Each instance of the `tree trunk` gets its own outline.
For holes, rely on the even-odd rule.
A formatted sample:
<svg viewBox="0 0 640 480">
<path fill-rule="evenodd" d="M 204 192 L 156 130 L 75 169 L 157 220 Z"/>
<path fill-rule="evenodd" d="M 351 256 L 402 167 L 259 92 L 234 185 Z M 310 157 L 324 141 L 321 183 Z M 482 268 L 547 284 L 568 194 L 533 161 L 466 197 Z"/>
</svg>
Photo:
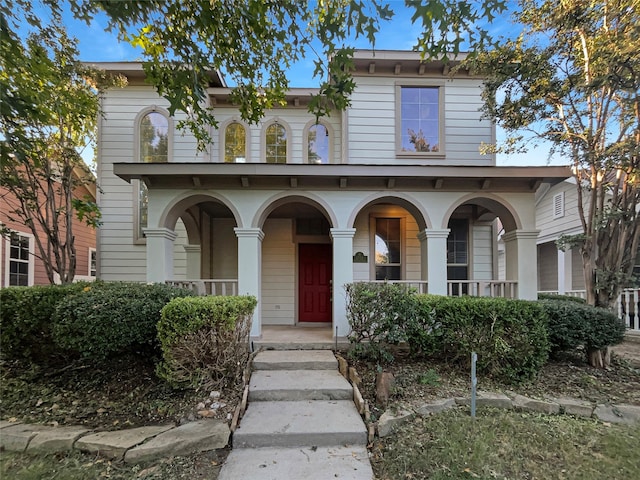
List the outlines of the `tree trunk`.
<svg viewBox="0 0 640 480">
<path fill-rule="evenodd" d="M 602 349 L 590 348 L 587 351 L 587 358 L 589 365 L 595 368 L 604 369 L 609 367 L 611 363 L 611 350 L 609 346 Z"/>
</svg>

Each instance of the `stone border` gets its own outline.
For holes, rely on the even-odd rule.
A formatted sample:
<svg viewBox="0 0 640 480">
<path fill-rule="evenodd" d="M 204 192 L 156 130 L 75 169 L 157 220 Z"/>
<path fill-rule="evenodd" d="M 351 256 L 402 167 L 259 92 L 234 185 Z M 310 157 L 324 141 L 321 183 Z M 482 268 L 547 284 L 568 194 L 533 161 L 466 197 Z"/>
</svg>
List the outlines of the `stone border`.
<svg viewBox="0 0 640 480">
<path fill-rule="evenodd" d="M 596 404 L 578 399 L 565 397 L 542 400 L 531 398 L 513 393 L 509 396 L 499 393 L 478 391 L 476 402 L 477 407 L 489 407 L 534 412 L 544 414 L 564 414 L 587 418 L 594 418 L 603 422 L 631 425 L 640 422 L 640 406 L 623 404 L 617 405 Z M 436 414 L 457 407 L 470 406 L 470 398 L 464 397 L 456 397 L 439 400 L 424 404 L 411 410 L 404 410 L 394 411 L 387 409 L 381 416 L 377 423 L 377 432 L 379 437 L 384 437 L 393 433 L 394 429 L 411 420 L 417 415 L 424 417 Z"/>
</svg>

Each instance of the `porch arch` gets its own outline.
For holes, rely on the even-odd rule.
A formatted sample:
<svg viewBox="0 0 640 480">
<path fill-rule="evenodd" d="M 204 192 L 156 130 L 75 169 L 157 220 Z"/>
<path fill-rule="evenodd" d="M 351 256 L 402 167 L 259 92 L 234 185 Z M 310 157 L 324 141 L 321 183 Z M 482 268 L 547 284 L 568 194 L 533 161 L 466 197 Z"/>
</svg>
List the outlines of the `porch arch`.
<svg viewBox="0 0 640 480">
<path fill-rule="evenodd" d="M 442 223 L 440 228 L 447 228 L 448 223 L 452 215 L 456 209 L 465 204 L 477 205 L 486 208 L 496 214 L 500 219 L 506 231 L 512 231 L 522 228 L 522 223 L 514 207 L 504 199 L 494 194 L 480 194 L 473 193 L 464 196 L 452 204 L 446 212 L 442 219 Z"/>
<path fill-rule="evenodd" d="M 238 228 L 243 228 L 241 216 L 233 204 L 223 196 L 216 193 L 199 193 L 195 194 L 191 192 L 187 192 L 175 198 L 169 202 L 162 213 L 158 225 L 174 231 L 177 220 L 182 216 L 185 211 L 198 204 L 213 201 L 219 203 L 227 208 L 231 213 L 235 221 Z"/>
<path fill-rule="evenodd" d="M 353 228 L 357 217 L 362 210 L 373 205 L 385 203 L 390 203 L 401 207 L 408 211 L 415 219 L 420 231 L 432 228 L 432 223 L 427 213 L 424 209 L 421 203 L 409 195 L 401 193 L 395 193 L 392 195 L 387 195 L 373 194 L 365 198 L 354 207 L 348 219 L 346 227 Z"/>
<path fill-rule="evenodd" d="M 286 192 L 282 192 L 267 199 L 260 207 L 253 218 L 251 226 L 255 228 L 262 228 L 266 220 L 271 213 L 279 207 L 291 203 L 302 203 L 318 209 L 330 223 L 330 227 L 334 228 L 337 227 L 337 219 L 335 213 L 329 204 L 322 198 L 316 195 L 306 192 L 293 194 Z"/>
</svg>

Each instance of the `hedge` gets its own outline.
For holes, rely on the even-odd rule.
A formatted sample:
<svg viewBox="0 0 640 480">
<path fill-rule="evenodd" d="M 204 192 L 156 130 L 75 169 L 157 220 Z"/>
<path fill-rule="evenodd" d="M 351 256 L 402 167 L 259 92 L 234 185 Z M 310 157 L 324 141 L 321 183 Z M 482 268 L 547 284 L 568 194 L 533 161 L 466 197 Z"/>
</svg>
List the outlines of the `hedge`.
<svg viewBox="0 0 640 480">
<path fill-rule="evenodd" d="M 183 387 L 215 389 L 234 383 L 240 379 L 248 359 L 249 347 L 249 337 L 253 312 L 257 304 L 255 297 L 249 296 L 208 296 L 190 298 L 174 299 L 164 307 L 157 328 L 162 351 L 163 361 L 157 366 L 157 374 L 175 387 Z"/>
</svg>

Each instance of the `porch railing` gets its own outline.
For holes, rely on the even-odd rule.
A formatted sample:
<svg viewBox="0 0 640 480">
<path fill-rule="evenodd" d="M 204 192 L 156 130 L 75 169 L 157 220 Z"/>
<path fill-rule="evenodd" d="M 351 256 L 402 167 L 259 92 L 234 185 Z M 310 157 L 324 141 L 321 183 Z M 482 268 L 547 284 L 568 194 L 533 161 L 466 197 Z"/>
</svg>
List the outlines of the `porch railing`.
<svg viewBox="0 0 640 480">
<path fill-rule="evenodd" d="M 361 282 L 362 283 L 385 284 L 383 283 L 398 284 L 403 286 L 407 289 L 415 289 L 416 293 L 423 294 L 428 293 L 428 285 L 427 281 L 400 280 L 366 280 Z"/>
<path fill-rule="evenodd" d="M 629 330 L 640 333 L 640 289 L 636 288 L 629 288 L 623 290 L 616 301 L 615 310 L 622 321 Z M 565 295 L 586 298 L 586 290 L 575 290 L 562 293 Z M 559 291 L 540 291 L 537 293 L 559 294 Z"/>
<path fill-rule="evenodd" d="M 517 298 L 517 281 L 487 280 L 452 280 L 447 282 L 447 291 L 449 296 L 480 296 L 506 298 Z"/>
<path fill-rule="evenodd" d="M 174 279 L 172 280 L 168 280 L 164 283 L 174 286 L 191 289 L 199 295 L 217 295 L 226 296 L 224 295 L 234 296 L 238 295 L 238 279 L 202 279 L 184 280 Z"/>
</svg>

